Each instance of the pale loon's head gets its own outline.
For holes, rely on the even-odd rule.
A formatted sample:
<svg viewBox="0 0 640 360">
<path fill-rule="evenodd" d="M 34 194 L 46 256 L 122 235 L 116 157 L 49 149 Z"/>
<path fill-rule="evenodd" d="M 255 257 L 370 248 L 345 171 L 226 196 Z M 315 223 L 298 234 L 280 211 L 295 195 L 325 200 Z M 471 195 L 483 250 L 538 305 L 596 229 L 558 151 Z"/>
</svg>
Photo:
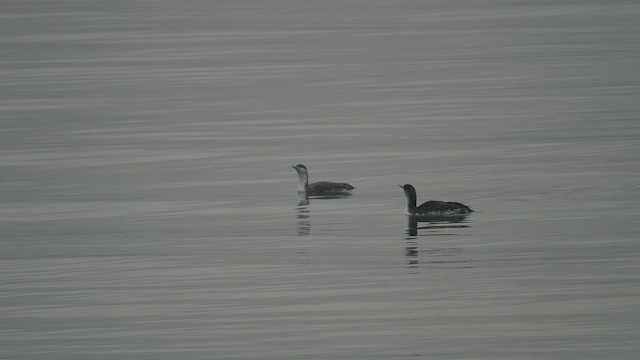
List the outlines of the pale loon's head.
<svg viewBox="0 0 640 360">
<path fill-rule="evenodd" d="M 298 175 L 299 181 L 299 183 L 297 189 L 300 193 L 306 191 L 306 187 L 308 187 L 308 171 L 305 165 L 301 164 L 297 164 L 297 165 L 292 166 L 296 171 Z"/>
</svg>

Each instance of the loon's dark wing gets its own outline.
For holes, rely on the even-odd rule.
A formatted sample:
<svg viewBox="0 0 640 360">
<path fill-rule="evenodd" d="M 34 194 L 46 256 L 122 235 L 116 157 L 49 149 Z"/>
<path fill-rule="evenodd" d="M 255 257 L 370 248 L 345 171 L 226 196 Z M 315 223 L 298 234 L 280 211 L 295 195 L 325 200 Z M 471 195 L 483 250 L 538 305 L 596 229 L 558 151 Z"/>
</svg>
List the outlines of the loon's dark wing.
<svg viewBox="0 0 640 360">
<path fill-rule="evenodd" d="M 314 183 L 308 185 L 308 191 L 313 194 L 332 193 L 347 191 L 353 190 L 355 188 L 351 185 L 346 183 L 339 183 L 322 181 Z"/>
<path fill-rule="evenodd" d="M 469 213 L 474 211 L 464 204 L 456 202 L 449 202 L 432 200 L 426 202 L 422 204 L 416 208 L 416 213 L 441 213 L 460 214 L 464 214 Z"/>
</svg>

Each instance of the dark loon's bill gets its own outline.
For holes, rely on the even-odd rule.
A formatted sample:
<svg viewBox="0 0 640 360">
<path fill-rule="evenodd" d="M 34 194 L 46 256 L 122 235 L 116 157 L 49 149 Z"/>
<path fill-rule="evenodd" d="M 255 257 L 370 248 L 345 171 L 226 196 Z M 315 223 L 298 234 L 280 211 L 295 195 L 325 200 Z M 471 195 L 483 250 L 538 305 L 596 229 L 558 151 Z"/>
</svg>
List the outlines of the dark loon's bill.
<svg viewBox="0 0 640 360">
<path fill-rule="evenodd" d="M 474 211 L 467 206 L 457 202 L 451 202 L 431 200 L 424 203 L 419 206 L 416 206 L 417 200 L 416 190 L 411 184 L 399 185 L 404 191 L 405 196 L 407 200 L 407 206 L 404 212 L 408 215 L 422 216 L 435 215 L 455 215 L 468 214 Z"/>
<path fill-rule="evenodd" d="M 308 179 L 308 170 L 304 164 L 298 164 L 292 167 L 296 170 L 299 180 L 297 191 L 306 193 L 310 195 L 320 195 L 343 194 L 355 189 L 352 185 L 345 183 L 322 181 L 309 184 Z"/>
</svg>

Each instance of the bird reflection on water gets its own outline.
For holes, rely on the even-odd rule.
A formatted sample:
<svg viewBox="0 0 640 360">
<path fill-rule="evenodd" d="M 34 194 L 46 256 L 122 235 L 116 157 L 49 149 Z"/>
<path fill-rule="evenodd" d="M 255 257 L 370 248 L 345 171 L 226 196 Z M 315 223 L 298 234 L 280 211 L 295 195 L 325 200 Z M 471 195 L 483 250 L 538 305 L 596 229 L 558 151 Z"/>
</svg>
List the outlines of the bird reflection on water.
<svg viewBox="0 0 640 360">
<path fill-rule="evenodd" d="M 419 242 L 420 237 L 456 236 L 460 235 L 456 230 L 470 227 L 470 223 L 466 219 L 467 215 L 446 215 L 442 216 L 407 216 L 407 226 L 405 230 L 405 255 L 407 263 L 406 268 L 415 270 L 421 267 L 454 268 L 465 268 L 472 267 L 468 261 L 459 258 L 463 249 L 456 247 L 438 247 L 434 248 L 420 249 Z M 421 259 L 423 255 L 427 255 L 427 260 Z M 421 227 L 419 223 L 427 223 Z M 454 256 L 458 258 L 450 258 Z"/>
<path fill-rule="evenodd" d="M 309 198 L 306 193 L 298 194 L 298 204 L 296 208 L 297 212 L 296 218 L 297 216 L 298 231 L 297 236 L 308 236 L 310 233 L 310 211 L 308 208 L 309 202 Z"/>
<path fill-rule="evenodd" d="M 340 193 L 324 195 L 318 195 L 310 196 L 306 193 L 298 193 L 298 203 L 296 208 L 297 212 L 296 216 L 298 223 L 298 236 L 305 236 L 310 235 L 311 226 L 310 223 L 310 214 L 311 212 L 309 208 L 310 203 L 310 199 L 318 200 L 325 199 L 337 199 L 348 198 L 353 195 L 350 193 Z"/>
<path fill-rule="evenodd" d="M 314 199 L 338 199 L 349 198 L 354 194 L 350 193 L 345 193 L 347 192 L 343 193 L 338 193 L 322 195 L 313 195 L 309 198 Z"/>
<path fill-rule="evenodd" d="M 303 207 L 307 207 L 305 206 L 309 205 L 309 196 L 305 193 L 299 193 L 298 196 L 298 208 Z"/>
</svg>

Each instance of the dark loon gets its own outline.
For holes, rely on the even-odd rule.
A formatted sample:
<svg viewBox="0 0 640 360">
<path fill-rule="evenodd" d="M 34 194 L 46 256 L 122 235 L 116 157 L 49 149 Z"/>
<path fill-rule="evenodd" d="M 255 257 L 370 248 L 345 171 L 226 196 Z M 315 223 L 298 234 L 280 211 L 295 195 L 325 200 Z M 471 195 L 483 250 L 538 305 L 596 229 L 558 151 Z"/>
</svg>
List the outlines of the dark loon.
<svg viewBox="0 0 640 360">
<path fill-rule="evenodd" d="M 439 215 L 456 215 L 467 214 L 474 211 L 467 206 L 457 202 L 449 202 L 432 200 L 424 203 L 419 206 L 416 206 L 417 197 L 415 188 L 409 184 L 405 184 L 404 186 L 400 185 L 401 188 L 403 188 L 405 196 L 407 200 L 407 206 L 404 212 L 408 215 L 420 216 Z"/>
<path fill-rule="evenodd" d="M 354 189 L 352 185 L 345 183 L 328 182 L 324 181 L 308 184 L 308 171 L 305 165 L 297 164 L 298 165 L 292 166 L 297 172 L 299 179 L 299 183 L 297 188 L 298 192 L 310 195 L 324 195 L 339 194 L 348 192 Z"/>
</svg>

